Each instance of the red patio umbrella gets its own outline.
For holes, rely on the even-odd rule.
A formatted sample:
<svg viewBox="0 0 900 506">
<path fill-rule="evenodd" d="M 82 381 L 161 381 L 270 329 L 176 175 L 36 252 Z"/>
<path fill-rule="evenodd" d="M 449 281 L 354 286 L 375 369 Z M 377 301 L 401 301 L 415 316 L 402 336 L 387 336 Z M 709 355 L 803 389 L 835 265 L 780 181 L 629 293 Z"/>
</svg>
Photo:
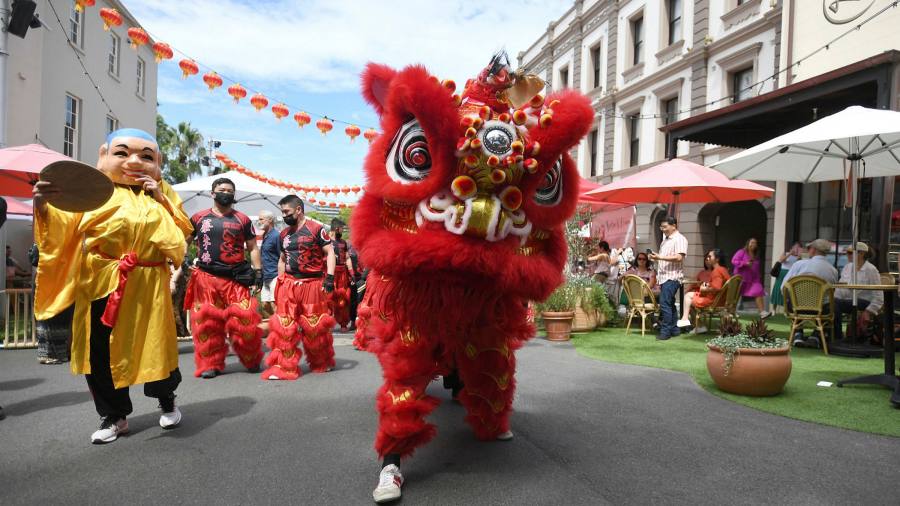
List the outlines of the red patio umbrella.
<svg viewBox="0 0 900 506">
<path fill-rule="evenodd" d="M 7 213 L 10 214 L 31 216 L 33 213 L 33 209 L 31 204 L 21 202 L 21 201 L 11 198 L 6 198 L 7 206 Z"/>
<path fill-rule="evenodd" d="M 31 144 L 0 149 L 0 195 L 24 198 L 30 197 L 32 193 L 32 182 L 37 180 L 41 170 L 52 162 L 63 160 L 70 160 L 70 158 L 38 144 Z"/>
<path fill-rule="evenodd" d="M 580 205 L 589 205 L 592 213 L 614 210 L 627 206 L 631 206 L 632 204 L 617 202 L 609 202 L 592 195 L 587 194 L 604 186 L 594 182 L 581 176 L 580 180 L 579 195 L 577 203 Z"/>
<path fill-rule="evenodd" d="M 745 180 L 731 180 L 716 170 L 682 159 L 674 159 L 659 164 L 646 170 L 587 192 L 585 197 L 592 197 L 602 202 L 657 203 L 674 203 L 676 210 L 679 203 L 732 202 L 770 197 L 774 189 Z"/>
</svg>

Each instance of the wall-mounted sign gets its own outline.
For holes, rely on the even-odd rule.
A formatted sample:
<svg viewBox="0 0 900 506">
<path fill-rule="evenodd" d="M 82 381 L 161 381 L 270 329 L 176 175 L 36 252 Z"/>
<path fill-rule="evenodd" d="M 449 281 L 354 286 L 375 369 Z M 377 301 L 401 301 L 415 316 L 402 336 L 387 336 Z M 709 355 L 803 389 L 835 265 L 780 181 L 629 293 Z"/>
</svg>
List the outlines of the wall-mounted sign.
<svg viewBox="0 0 900 506">
<path fill-rule="evenodd" d="M 832 24 L 839 25 L 849 23 L 859 18 L 874 5 L 875 0 L 823 0 L 823 12 L 826 19 Z"/>
</svg>

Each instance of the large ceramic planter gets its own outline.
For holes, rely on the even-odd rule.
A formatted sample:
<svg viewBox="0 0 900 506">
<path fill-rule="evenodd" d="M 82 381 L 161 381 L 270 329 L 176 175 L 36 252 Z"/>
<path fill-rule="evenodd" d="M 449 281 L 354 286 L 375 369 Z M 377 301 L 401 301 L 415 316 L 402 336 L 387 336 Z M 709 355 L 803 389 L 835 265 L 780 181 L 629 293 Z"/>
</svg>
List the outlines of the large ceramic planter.
<svg viewBox="0 0 900 506">
<path fill-rule="evenodd" d="M 707 369 L 718 388 L 726 392 L 742 395 L 753 396 L 771 396 L 779 394 L 783 389 L 790 375 L 792 367 L 789 347 L 766 349 L 739 348 L 735 354 L 733 364 L 727 374 L 725 368 L 725 357 L 721 349 L 713 345 L 707 345 L 709 350 L 707 356 Z"/>
<path fill-rule="evenodd" d="M 545 312 L 541 313 L 547 335 L 547 339 L 553 341 L 569 341 L 572 328 L 572 323 L 575 315 L 574 311 L 560 312 Z"/>
<path fill-rule="evenodd" d="M 598 326 L 598 322 L 594 312 L 586 312 L 582 307 L 581 309 L 580 304 L 575 306 L 574 317 L 571 332 L 586 332 L 594 330 Z"/>
</svg>

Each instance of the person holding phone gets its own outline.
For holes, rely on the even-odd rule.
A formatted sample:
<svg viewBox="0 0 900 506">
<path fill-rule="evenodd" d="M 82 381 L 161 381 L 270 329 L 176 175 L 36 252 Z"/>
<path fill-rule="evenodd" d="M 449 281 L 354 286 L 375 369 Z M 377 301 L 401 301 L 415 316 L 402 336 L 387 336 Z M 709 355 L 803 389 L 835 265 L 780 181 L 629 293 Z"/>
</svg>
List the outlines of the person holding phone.
<svg viewBox="0 0 900 506">
<path fill-rule="evenodd" d="M 666 340 L 681 334 L 676 322 L 678 318 L 676 311 L 675 299 L 683 278 L 683 263 L 688 247 L 688 240 L 677 230 L 677 218 L 669 216 L 662 221 L 660 228 L 664 235 L 658 253 L 650 252 L 649 259 L 657 264 L 657 282 L 660 287 L 660 310 L 661 316 L 658 340 Z"/>
</svg>

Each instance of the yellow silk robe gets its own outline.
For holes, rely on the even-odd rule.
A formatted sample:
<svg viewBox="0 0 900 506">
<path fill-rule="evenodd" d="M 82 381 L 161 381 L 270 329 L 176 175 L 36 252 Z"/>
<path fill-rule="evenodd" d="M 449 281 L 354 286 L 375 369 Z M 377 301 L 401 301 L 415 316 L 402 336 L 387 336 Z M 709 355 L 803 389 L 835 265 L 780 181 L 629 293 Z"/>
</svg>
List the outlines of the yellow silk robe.
<svg viewBox="0 0 900 506">
<path fill-rule="evenodd" d="M 101 208 L 85 213 L 65 212 L 48 205 L 44 216 L 34 212 L 34 235 L 41 254 L 36 278 L 35 313 L 37 320 L 47 319 L 75 303 L 72 333 L 71 369 L 74 374 L 91 374 L 90 355 L 91 302 L 111 294 L 118 286 L 118 259 L 133 251 L 141 263 L 163 263 L 157 267 L 136 266 L 129 274 L 119 310 L 118 318 L 110 336 L 110 365 L 115 388 L 164 379 L 178 366 L 177 339 L 169 285 L 170 274 L 167 259 L 180 267 L 186 251 L 185 237 L 193 231 L 189 218 L 183 211 L 180 198 L 168 184 L 161 182 L 160 186 L 168 201 L 165 206 L 149 195 L 128 186 L 116 185 L 111 198 Z"/>
</svg>

